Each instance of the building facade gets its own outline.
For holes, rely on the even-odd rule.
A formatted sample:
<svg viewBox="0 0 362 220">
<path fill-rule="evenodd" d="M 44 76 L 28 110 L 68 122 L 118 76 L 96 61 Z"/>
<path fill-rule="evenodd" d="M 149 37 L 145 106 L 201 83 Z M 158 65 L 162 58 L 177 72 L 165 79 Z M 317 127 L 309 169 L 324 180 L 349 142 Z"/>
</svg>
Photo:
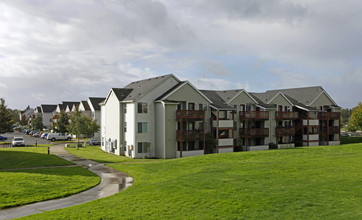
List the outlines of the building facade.
<svg viewBox="0 0 362 220">
<path fill-rule="evenodd" d="M 107 96 L 100 105 L 100 119 L 102 150 L 111 153 L 136 158 L 152 157 L 161 158 L 174 158 L 201 155 L 208 153 L 222 153 L 246 150 L 267 150 L 272 142 L 278 148 L 287 148 L 299 146 L 333 145 L 340 144 L 340 108 L 321 86 L 275 90 L 270 90 L 263 93 L 252 93 L 242 89 L 221 91 L 209 90 L 199 90 L 188 81 L 181 81 L 171 74 L 133 82 L 122 88 L 112 88 Z M 215 146 L 211 148 L 207 143 L 210 139 L 215 140 Z"/>
</svg>

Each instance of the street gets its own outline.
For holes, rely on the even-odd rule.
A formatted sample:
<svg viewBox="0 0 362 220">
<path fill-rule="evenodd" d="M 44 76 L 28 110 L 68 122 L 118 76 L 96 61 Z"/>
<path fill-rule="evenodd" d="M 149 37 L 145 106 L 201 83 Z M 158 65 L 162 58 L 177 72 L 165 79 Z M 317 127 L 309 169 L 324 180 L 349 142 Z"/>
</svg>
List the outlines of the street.
<svg viewBox="0 0 362 220">
<path fill-rule="evenodd" d="M 12 141 L 14 137 L 23 137 L 25 142 L 25 145 L 34 145 L 35 143 L 40 144 L 49 144 L 50 142 L 49 140 L 40 138 L 33 137 L 25 133 L 19 132 L 12 132 L 14 133 L 10 133 L 2 134 L 2 136 L 7 137 L 9 142 L 11 142 Z"/>
</svg>

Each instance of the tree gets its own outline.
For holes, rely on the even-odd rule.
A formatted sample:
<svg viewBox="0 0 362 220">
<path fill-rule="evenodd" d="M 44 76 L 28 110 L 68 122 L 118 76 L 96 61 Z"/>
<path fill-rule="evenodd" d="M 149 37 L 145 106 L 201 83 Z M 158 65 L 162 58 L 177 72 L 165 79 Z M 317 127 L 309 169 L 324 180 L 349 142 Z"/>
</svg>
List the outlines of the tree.
<svg viewBox="0 0 362 220">
<path fill-rule="evenodd" d="M 71 121 L 68 127 L 69 132 L 75 135 L 76 135 L 77 139 L 78 139 L 77 148 L 79 147 L 79 141 L 81 134 L 90 135 L 91 135 L 99 130 L 99 126 L 97 125 L 95 119 L 94 121 L 90 118 L 83 115 L 81 113 L 79 110 L 78 106 L 76 106 L 76 108 L 71 118 Z"/>
<path fill-rule="evenodd" d="M 3 133 L 9 132 L 13 131 L 12 127 L 14 123 L 13 116 L 10 109 L 9 110 L 5 104 L 5 101 L 2 97 L 0 100 L 1 101 L 0 106 L 0 134 Z"/>
<path fill-rule="evenodd" d="M 353 109 L 352 113 L 349 119 L 348 127 L 346 128 L 350 131 L 353 131 L 362 130 L 362 104 L 361 102 L 357 104 L 359 105 L 354 108 Z"/>
<path fill-rule="evenodd" d="M 59 118 L 57 121 L 55 128 L 56 131 L 60 133 L 64 133 L 68 132 L 69 118 L 67 114 L 66 114 L 64 110 L 61 110 Z"/>
<path fill-rule="evenodd" d="M 40 131 L 43 130 L 44 126 L 43 123 L 43 119 L 41 114 L 38 114 L 34 120 L 32 124 L 33 129 L 36 130 Z"/>
</svg>

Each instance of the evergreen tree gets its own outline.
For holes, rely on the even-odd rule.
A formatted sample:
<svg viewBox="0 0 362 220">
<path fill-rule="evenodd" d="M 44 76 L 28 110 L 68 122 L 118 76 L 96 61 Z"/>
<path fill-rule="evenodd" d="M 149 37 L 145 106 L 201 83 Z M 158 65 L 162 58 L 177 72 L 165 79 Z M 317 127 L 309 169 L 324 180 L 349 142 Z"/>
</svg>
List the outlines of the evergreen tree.
<svg viewBox="0 0 362 220">
<path fill-rule="evenodd" d="M 5 101 L 2 97 L 0 100 L 1 101 L 0 106 L 0 134 L 3 133 L 14 131 L 12 129 L 14 122 L 13 116 L 10 109 L 9 110 L 5 104 Z"/>
</svg>

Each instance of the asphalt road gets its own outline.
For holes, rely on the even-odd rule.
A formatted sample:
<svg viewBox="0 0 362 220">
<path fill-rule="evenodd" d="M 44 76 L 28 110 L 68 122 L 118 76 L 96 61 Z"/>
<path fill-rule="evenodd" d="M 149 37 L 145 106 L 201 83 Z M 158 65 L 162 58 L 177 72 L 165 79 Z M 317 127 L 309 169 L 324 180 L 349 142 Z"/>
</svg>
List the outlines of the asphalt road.
<svg viewBox="0 0 362 220">
<path fill-rule="evenodd" d="M 12 141 L 14 137 L 23 137 L 25 142 L 25 145 L 32 145 L 36 143 L 39 144 L 48 144 L 51 142 L 48 140 L 40 138 L 36 138 L 26 134 L 27 133 L 18 132 L 15 132 L 11 133 L 1 134 L 1 136 L 3 136 L 7 137 L 10 142 Z"/>
</svg>

